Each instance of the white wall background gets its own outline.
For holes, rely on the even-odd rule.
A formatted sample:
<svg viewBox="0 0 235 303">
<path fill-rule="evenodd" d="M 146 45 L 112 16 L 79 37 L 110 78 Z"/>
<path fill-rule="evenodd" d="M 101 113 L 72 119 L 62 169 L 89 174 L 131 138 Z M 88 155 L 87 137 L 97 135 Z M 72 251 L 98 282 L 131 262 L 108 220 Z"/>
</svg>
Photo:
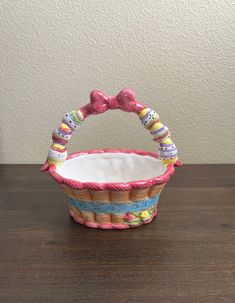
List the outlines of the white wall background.
<svg viewBox="0 0 235 303">
<path fill-rule="evenodd" d="M 235 163 L 235 111 L 234 88 L 234 24 L 235 16 L 232 1 L 226 0 L 128 0 L 104 0 L 100 1 L 86 0 L 53 0 L 8 0 L 0 2 L 1 17 L 0 30 L 0 82 L 0 130 L 0 163 L 43 163 L 51 142 L 51 131 L 60 123 L 62 115 L 68 111 L 78 108 L 88 102 L 90 91 L 95 88 L 103 90 L 110 95 L 115 94 L 124 87 L 131 87 L 136 91 L 137 99 L 149 105 L 159 113 L 162 121 L 169 126 L 183 161 L 187 163 Z M 129 114 L 113 111 L 87 120 L 69 144 L 69 151 L 106 147 L 129 147 L 154 151 L 155 147 L 148 132 L 141 127 L 137 117 L 133 114 Z"/>
</svg>

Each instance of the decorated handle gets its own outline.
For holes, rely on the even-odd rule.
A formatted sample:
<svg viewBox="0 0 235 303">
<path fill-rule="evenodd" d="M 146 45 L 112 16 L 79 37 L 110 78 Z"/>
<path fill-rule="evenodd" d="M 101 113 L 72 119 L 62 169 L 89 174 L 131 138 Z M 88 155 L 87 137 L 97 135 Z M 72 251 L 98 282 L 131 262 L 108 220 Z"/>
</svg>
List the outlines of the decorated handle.
<svg viewBox="0 0 235 303">
<path fill-rule="evenodd" d="M 52 135 L 53 143 L 49 150 L 46 163 L 43 165 L 42 170 L 47 170 L 50 165 L 58 165 L 64 162 L 67 157 L 67 151 L 65 146 L 69 141 L 74 130 L 78 129 L 86 118 L 91 115 L 101 114 L 107 111 L 107 110 L 120 109 L 126 112 L 135 112 L 139 117 L 143 126 L 150 131 L 153 136 L 153 140 L 159 144 L 159 158 L 166 164 L 172 163 L 180 165 L 177 154 L 177 149 L 170 137 L 170 132 L 167 126 L 163 125 L 160 121 L 159 115 L 153 110 L 138 102 L 135 98 L 134 92 L 129 89 L 124 89 L 116 96 L 108 96 L 97 90 L 92 91 L 90 95 L 90 103 L 84 106 L 77 111 L 72 111 L 64 115 L 60 126 L 53 131 Z"/>
</svg>

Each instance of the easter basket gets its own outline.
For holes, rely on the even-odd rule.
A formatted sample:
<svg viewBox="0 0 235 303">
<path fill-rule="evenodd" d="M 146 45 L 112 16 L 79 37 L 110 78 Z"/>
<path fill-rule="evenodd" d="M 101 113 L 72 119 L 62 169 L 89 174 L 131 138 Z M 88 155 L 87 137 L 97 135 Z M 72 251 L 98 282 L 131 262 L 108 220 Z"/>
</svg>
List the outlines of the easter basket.
<svg viewBox="0 0 235 303">
<path fill-rule="evenodd" d="M 92 91 L 90 97 L 90 103 L 84 106 L 77 111 L 72 111 L 64 115 L 61 125 L 52 132 L 53 144 L 49 150 L 47 160 L 41 169 L 43 171 L 47 170 L 68 196 L 69 200 L 68 206 L 70 214 L 75 221 L 88 227 L 106 229 L 123 229 L 140 226 L 140 225 L 150 223 L 157 214 L 157 209 L 160 193 L 175 171 L 174 166 L 182 164 L 178 159 L 176 145 L 171 141 L 169 129 L 161 123 L 157 113 L 136 100 L 133 91 L 129 89 L 124 89 L 116 96 L 108 96 L 97 90 Z M 100 114 L 113 109 L 117 109 L 137 114 L 143 126 L 151 132 L 153 139 L 158 145 L 158 153 L 126 149 L 101 149 L 78 152 L 68 155 L 65 146 L 70 139 L 73 131 L 77 130 L 88 116 Z"/>
</svg>

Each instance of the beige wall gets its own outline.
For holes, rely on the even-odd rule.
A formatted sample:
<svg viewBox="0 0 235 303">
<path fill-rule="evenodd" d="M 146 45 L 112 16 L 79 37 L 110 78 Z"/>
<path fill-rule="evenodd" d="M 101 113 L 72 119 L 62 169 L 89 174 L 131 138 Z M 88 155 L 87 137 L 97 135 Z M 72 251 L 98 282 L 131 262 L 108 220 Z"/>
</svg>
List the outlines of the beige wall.
<svg viewBox="0 0 235 303">
<path fill-rule="evenodd" d="M 88 102 L 90 91 L 95 88 L 103 90 L 109 94 L 115 94 L 124 87 L 131 87 L 136 91 L 137 99 L 144 102 L 156 110 L 164 123 L 170 127 L 182 160 L 186 163 L 235 163 L 235 132 L 234 69 L 234 12 L 232 8 L 232 1 L 224 0 L 184 0 L 174 1 L 138 0 L 71 1 L 6 0 L 1 2 L 1 17 L 0 32 L 1 36 L 0 53 L 1 66 L 0 70 L 1 90 L 0 117 L 1 121 L 0 152 L 0 163 L 39 163 L 44 162 L 51 139 L 51 132 L 60 122 L 63 114 Z M 141 127 L 137 117 L 132 114 L 127 114 L 116 111 L 88 119 L 83 126 L 73 137 L 69 147 L 69 151 L 106 147 L 129 147 L 154 151 L 155 147 L 148 132 Z"/>
</svg>

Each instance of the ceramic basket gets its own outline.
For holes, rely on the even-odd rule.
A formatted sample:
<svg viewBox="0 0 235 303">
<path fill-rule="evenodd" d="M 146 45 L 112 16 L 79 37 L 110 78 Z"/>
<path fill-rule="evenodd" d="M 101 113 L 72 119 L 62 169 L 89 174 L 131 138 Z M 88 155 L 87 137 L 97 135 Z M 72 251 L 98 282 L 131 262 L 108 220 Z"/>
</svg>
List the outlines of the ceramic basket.
<svg viewBox="0 0 235 303">
<path fill-rule="evenodd" d="M 48 170 L 51 175 L 69 197 L 69 213 L 76 222 L 93 228 L 112 229 L 124 229 L 138 226 L 151 222 L 157 214 L 157 209 L 160 193 L 174 172 L 174 165 L 182 165 L 178 159 L 176 145 L 171 141 L 169 129 L 161 123 L 157 113 L 136 100 L 133 92 L 129 89 L 124 89 L 116 96 L 108 96 L 101 92 L 96 90 L 91 93 L 90 103 L 76 111 L 72 111 L 64 115 L 61 125 L 52 132 L 53 143 L 49 151 L 47 161 L 42 167 L 43 171 Z M 77 152 L 68 156 L 65 145 L 70 139 L 73 131 L 77 130 L 88 116 L 99 114 L 112 109 L 119 109 L 137 114 L 143 126 L 151 132 L 153 139 L 158 145 L 158 153 L 152 153 L 143 151 L 126 149 L 103 149 Z"/>
</svg>

